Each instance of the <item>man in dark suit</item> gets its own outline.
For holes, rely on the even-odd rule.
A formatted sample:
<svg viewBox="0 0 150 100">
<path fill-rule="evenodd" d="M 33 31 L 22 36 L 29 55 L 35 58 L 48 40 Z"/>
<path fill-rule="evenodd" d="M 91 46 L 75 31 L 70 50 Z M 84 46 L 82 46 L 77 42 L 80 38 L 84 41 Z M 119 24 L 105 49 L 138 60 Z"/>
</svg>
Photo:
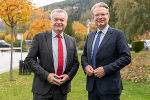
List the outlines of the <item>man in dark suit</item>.
<svg viewBox="0 0 150 100">
<path fill-rule="evenodd" d="M 86 88 L 88 92 L 88 100 L 120 100 L 120 95 L 123 88 L 122 85 L 120 73 L 120 70 L 131 62 L 130 50 L 128 46 L 127 41 L 123 32 L 119 30 L 111 28 L 108 24 L 110 16 L 109 15 L 109 9 L 108 5 L 102 2 L 101 2 L 94 5 L 91 10 L 95 24 L 96 24 L 97 28 L 96 30 L 89 33 L 85 44 L 83 53 L 81 59 L 81 63 L 84 71 L 87 76 L 87 81 Z"/>
<path fill-rule="evenodd" d="M 33 100 L 67 100 L 67 95 L 71 90 L 71 81 L 77 72 L 77 71 L 79 67 L 78 57 L 76 48 L 75 39 L 67 35 L 63 32 L 67 24 L 67 16 L 68 18 L 66 11 L 65 11 L 61 9 L 54 9 L 51 13 L 50 18 L 51 16 L 51 24 L 52 30 L 50 31 L 43 32 L 35 35 L 33 41 L 33 43 L 27 56 L 26 59 L 31 65 L 31 69 L 32 69 L 34 73 L 34 77 L 32 89 L 33 93 Z"/>
</svg>

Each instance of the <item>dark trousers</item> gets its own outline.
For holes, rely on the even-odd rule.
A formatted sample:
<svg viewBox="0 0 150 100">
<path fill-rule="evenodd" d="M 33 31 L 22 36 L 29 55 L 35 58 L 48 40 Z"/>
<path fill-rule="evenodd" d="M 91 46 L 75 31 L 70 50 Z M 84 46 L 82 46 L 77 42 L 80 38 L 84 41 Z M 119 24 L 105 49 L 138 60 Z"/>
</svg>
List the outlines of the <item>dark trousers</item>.
<svg viewBox="0 0 150 100">
<path fill-rule="evenodd" d="M 43 95 L 37 94 L 38 93 L 33 93 L 33 100 L 67 100 L 67 94 L 63 94 L 61 91 L 60 87 L 58 86 L 54 86 L 47 94 Z"/>
<path fill-rule="evenodd" d="M 112 95 L 114 94 L 110 95 L 100 95 L 96 86 L 96 84 L 94 84 L 93 90 L 90 92 L 88 92 L 88 100 L 120 100 L 120 94 Z M 94 83 L 96 83 L 95 81 Z"/>
</svg>

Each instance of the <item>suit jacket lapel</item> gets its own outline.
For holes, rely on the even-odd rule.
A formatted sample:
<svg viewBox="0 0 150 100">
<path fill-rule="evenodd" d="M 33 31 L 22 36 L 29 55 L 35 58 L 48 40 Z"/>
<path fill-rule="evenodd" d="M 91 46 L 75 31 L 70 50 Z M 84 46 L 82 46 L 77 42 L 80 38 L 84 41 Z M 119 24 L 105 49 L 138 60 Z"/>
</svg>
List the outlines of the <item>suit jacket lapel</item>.
<svg viewBox="0 0 150 100">
<path fill-rule="evenodd" d="M 52 42 L 52 31 L 47 31 L 46 36 L 45 36 L 48 49 L 49 53 L 48 53 L 50 57 L 50 60 L 52 60 L 52 65 L 54 66 L 53 55 Z M 53 68 L 53 69 L 55 73 L 54 67 Z"/>
<path fill-rule="evenodd" d="M 70 51 L 69 53 L 70 44 L 69 39 L 65 33 L 64 35 L 65 42 L 67 51 L 67 56 L 66 69 L 68 64 L 69 59 Z M 65 72 L 65 71 L 64 70 L 64 72 Z"/>
<path fill-rule="evenodd" d="M 103 49 L 103 47 L 105 44 L 105 42 L 106 44 L 109 39 L 112 33 L 112 29 L 113 28 L 109 27 L 107 32 L 103 39 L 101 44 L 98 50 L 99 51 L 102 47 Z"/>
</svg>

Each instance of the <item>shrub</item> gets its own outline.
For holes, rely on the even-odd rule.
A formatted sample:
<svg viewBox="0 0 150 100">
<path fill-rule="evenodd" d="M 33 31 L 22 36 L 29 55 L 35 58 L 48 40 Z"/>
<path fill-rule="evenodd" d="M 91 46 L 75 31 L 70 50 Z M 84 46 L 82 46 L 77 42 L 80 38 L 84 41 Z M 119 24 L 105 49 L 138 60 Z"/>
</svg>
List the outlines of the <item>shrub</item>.
<svg viewBox="0 0 150 100">
<path fill-rule="evenodd" d="M 78 45 L 78 49 L 81 50 L 83 50 L 84 49 L 85 41 L 80 41 Z"/>
<path fill-rule="evenodd" d="M 150 51 L 144 51 L 146 52 L 135 53 L 131 52 L 132 62 L 124 68 L 121 70 L 121 75 L 124 81 L 125 80 L 133 82 L 139 82 L 146 83 L 150 83 Z"/>
<path fill-rule="evenodd" d="M 132 43 L 132 47 L 133 51 L 137 52 L 141 51 L 144 47 L 144 42 L 142 41 L 135 41 L 133 42 Z"/>
<path fill-rule="evenodd" d="M 28 46 L 24 40 L 22 44 L 22 49 L 23 52 L 27 52 L 30 47 L 29 44 Z M 13 45 L 15 47 L 20 47 L 21 45 L 21 41 L 20 40 L 16 40 Z M 17 50 L 15 50 L 19 52 L 22 50 Z"/>
</svg>

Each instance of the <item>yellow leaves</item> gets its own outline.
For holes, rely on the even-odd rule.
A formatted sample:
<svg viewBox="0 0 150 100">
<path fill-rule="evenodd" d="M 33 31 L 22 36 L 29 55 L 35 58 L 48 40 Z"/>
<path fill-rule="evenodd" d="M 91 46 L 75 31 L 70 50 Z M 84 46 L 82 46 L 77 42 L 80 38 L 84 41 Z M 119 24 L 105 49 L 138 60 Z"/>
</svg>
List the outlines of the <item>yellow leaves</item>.
<svg viewBox="0 0 150 100">
<path fill-rule="evenodd" d="M 48 15 L 50 12 L 50 10 L 49 10 L 45 12 L 44 13 L 44 9 L 42 8 L 38 9 L 35 9 L 34 12 L 33 16 L 33 20 L 30 24 L 30 27 L 28 36 L 32 37 L 36 34 L 40 32 L 44 32 L 50 30 L 51 30 L 51 22 L 48 17 Z"/>
<path fill-rule="evenodd" d="M 37 33 L 47 31 L 51 29 L 51 20 L 50 22 L 49 18 L 45 17 L 41 17 L 36 19 L 30 24 L 30 32 L 32 35 L 33 36 Z"/>
<path fill-rule="evenodd" d="M 89 26 L 90 30 L 89 28 L 90 32 L 95 30 L 97 27 L 95 24 Z"/>
<path fill-rule="evenodd" d="M 29 17 L 32 13 L 32 9 L 33 7 L 31 2 L 27 0 L 0 0 L 0 6 L 1 4 L 0 9 L 0 18 L 3 20 L 7 20 L 7 24 L 10 24 L 11 22 L 15 23 L 16 22 L 23 21 L 29 18 Z"/>
<path fill-rule="evenodd" d="M 29 33 L 29 30 L 25 30 L 27 31 L 23 34 L 23 39 L 24 41 L 27 37 Z"/>
<path fill-rule="evenodd" d="M 4 40 L 9 43 L 11 43 L 11 34 L 7 34 L 9 35 L 5 35 L 5 39 Z M 15 42 L 15 37 L 13 37 L 13 42 Z"/>
<path fill-rule="evenodd" d="M 74 21 L 72 25 L 72 29 L 74 30 L 75 34 L 79 34 L 86 35 L 87 33 L 87 29 L 84 25 L 77 21 Z"/>
<path fill-rule="evenodd" d="M 5 34 L 4 33 L 0 33 L 0 39 L 2 39 L 3 38 Z"/>
</svg>

